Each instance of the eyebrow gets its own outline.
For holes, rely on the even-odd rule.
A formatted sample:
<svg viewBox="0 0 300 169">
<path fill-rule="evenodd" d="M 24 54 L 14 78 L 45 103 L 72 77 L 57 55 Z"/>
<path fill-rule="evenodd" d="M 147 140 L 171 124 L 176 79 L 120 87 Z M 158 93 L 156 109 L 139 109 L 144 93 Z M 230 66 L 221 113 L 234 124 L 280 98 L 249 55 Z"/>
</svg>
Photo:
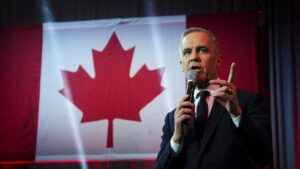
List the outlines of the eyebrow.
<svg viewBox="0 0 300 169">
<path fill-rule="evenodd" d="M 201 49 L 209 50 L 209 47 L 207 46 L 205 46 L 201 45 L 203 46 L 198 46 L 197 45 L 196 50 L 203 50 Z"/>
<path fill-rule="evenodd" d="M 208 45 L 198 45 L 200 46 L 196 46 L 196 48 L 209 48 Z"/>
<path fill-rule="evenodd" d="M 195 47 L 196 48 L 196 49 L 203 48 L 208 48 L 206 49 L 210 48 L 206 45 L 200 45 Z M 188 50 L 192 50 L 194 47 L 185 47 L 187 48 L 185 48 L 181 51 L 184 52 Z"/>
<path fill-rule="evenodd" d="M 183 52 L 188 50 L 192 50 L 192 48 L 185 48 L 182 50 Z"/>
</svg>

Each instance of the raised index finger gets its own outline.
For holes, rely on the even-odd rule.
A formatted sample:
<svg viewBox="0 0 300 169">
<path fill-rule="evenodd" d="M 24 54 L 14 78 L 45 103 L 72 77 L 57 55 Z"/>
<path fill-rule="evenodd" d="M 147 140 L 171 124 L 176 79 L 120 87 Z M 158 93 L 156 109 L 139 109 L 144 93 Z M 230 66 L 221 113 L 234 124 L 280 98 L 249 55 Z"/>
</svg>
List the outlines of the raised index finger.
<svg viewBox="0 0 300 169">
<path fill-rule="evenodd" d="M 234 80 L 235 76 L 235 63 L 234 62 L 231 64 L 230 71 L 228 78 L 228 82 L 230 83 L 234 83 L 235 78 Z"/>
</svg>

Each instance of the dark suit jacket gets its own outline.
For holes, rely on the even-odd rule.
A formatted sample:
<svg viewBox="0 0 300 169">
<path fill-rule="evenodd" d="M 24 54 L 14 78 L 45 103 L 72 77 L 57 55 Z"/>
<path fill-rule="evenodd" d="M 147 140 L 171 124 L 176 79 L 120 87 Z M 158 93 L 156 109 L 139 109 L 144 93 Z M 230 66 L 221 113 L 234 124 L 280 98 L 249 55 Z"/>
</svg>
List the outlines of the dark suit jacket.
<svg viewBox="0 0 300 169">
<path fill-rule="evenodd" d="M 174 110 L 167 114 L 163 128 L 163 132 L 161 145 L 161 149 L 158 155 L 155 167 L 157 169 L 224 169 L 251 169 L 255 166 L 263 166 L 268 165 L 271 161 L 272 155 L 271 131 L 269 114 L 264 110 L 264 103 L 262 99 L 256 95 L 246 91 L 238 90 L 238 99 L 243 111 L 243 115 L 238 128 L 234 125 L 230 116 L 226 109 L 216 100 L 215 100 L 209 117 L 205 125 L 203 136 L 200 138 L 190 130 L 184 138 L 182 151 L 178 154 L 175 154 L 171 148 L 170 141 L 174 131 Z"/>
</svg>

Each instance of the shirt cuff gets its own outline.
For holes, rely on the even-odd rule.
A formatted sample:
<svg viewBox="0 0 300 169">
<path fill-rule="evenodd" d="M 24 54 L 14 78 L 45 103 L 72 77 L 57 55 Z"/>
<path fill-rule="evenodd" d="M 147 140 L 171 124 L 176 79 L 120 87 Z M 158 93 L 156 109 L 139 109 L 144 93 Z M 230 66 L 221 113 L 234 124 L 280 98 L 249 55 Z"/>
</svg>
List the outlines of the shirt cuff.
<svg viewBox="0 0 300 169">
<path fill-rule="evenodd" d="M 176 153 L 174 154 L 179 154 L 181 152 L 182 148 L 182 144 L 175 143 L 171 138 L 170 143 L 172 150 Z"/>
<path fill-rule="evenodd" d="M 230 113 L 231 118 L 235 126 L 238 128 L 240 123 L 241 117 L 240 115 L 235 117 L 234 115 Z"/>
</svg>

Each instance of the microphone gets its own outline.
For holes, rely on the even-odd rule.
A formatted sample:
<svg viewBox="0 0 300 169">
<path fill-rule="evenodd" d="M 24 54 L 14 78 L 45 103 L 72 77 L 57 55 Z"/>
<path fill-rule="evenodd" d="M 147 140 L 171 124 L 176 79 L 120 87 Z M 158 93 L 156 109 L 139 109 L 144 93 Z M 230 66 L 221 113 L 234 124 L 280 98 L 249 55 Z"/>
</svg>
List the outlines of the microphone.
<svg viewBox="0 0 300 169">
<path fill-rule="evenodd" d="M 188 100 L 192 103 L 194 103 L 194 98 L 193 96 L 196 85 L 196 83 L 199 73 L 197 70 L 190 70 L 188 73 L 187 79 L 187 83 L 186 94 L 190 96 L 189 97 Z"/>
<path fill-rule="evenodd" d="M 200 73 L 195 70 L 192 70 L 188 71 L 187 79 L 187 83 L 186 94 L 190 96 L 188 98 L 187 100 L 194 104 L 194 91 L 196 86 L 196 82 L 199 74 Z M 186 120 L 182 121 L 183 124 L 187 124 L 188 122 L 188 120 Z"/>
</svg>

